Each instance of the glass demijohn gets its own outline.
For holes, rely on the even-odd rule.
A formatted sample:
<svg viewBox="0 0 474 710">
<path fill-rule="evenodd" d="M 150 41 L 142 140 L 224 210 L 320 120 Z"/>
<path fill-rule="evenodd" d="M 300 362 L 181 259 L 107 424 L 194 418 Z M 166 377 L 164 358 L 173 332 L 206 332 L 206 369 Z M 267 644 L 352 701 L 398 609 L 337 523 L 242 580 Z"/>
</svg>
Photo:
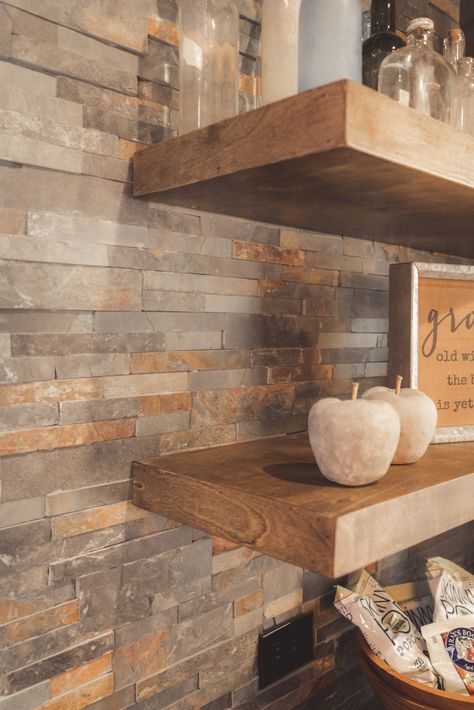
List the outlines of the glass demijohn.
<svg viewBox="0 0 474 710">
<path fill-rule="evenodd" d="M 179 130 L 180 134 L 208 125 L 232 116 L 238 114 L 239 84 L 239 13 L 237 0 L 180 0 L 179 7 L 180 51 L 180 88 L 179 95 L 180 109 Z"/>
<path fill-rule="evenodd" d="M 264 0 L 262 11 L 261 55 L 262 67 L 262 103 L 267 104 L 298 93 L 298 23 L 301 0 Z"/>
<path fill-rule="evenodd" d="M 377 91 L 378 85 L 378 77 L 381 64 L 385 57 L 395 51 L 405 46 L 404 40 L 396 34 L 396 13 L 395 0 L 372 0 L 371 9 L 371 35 L 363 42 L 363 83 Z"/>
<path fill-rule="evenodd" d="M 298 80 L 299 91 L 303 91 L 342 79 L 350 79 L 360 83 L 362 79 L 362 65 L 360 48 L 361 40 L 361 19 L 362 9 L 361 0 L 301 0 L 299 24 L 299 57 Z"/>
<path fill-rule="evenodd" d="M 418 18 L 409 24 L 407 46 L 396 51 L 386 57 L 382 63 L 379 74 L 379 91 L 404 105 L 415 109 L 419 112 L 447 123 L 450 123 L 454 74 L 453 70 L 443 57 L 434 50 L 433 42 L 434 24 L 430 18 Z"/>
</svg>

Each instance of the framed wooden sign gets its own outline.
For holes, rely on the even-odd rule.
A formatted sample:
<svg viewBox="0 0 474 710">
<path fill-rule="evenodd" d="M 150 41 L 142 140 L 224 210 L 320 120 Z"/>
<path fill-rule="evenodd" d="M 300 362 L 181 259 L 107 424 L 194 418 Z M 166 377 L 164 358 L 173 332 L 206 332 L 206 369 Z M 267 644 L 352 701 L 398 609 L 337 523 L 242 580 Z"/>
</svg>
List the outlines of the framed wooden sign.
<svg viewBox="0 0 474 710">
<path fill-rule="evenodd" d="M 421 263 L 391 265 L 390 270 L 389 367 L 389 378 L 393 384 L 397 374 L 404 376 L 403 385 L 420 389 L 432 398 L 438 410 L 438 428 L 433 442 L 445 442 L 474 440 L 474 266 Z"/>
</svg>

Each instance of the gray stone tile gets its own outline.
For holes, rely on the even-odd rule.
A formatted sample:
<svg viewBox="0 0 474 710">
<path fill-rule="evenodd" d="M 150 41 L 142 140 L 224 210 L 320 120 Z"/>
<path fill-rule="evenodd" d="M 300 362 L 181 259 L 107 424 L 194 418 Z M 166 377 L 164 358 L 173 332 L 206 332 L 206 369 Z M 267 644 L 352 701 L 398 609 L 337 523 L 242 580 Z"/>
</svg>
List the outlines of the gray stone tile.
<svg viewBox="0 0 474 710">
<path fill-rule="evenodd" d="M 55 376 L 54 359 L 47 357 L 21 357 L 17 358 L 5 358 L 0 360 L 0 383 L 22 383 L 36 381 L 53 380 Z"/>
<path fill-rule="evenodd" d="M 50 404 L 24 405 L 5 407 L 0 407 L 0 431 L 5 432 L 53 425 L 59 423 L 59 414 L 57 404 L 54 403 Z"/>
<path fill-rule="evenodd" d="M 174 273 L 150 271 L 145 271 L 144 276 L 144 290 L 171 291 L 182 291 L 200 294 L 224 294 L 233 296 L 237 295 L 248 296 L 257 296 L 258 286 L 257 280 L 229 278 L 186 273 Z"/>
<path fill-rule="evenodd" d="M 2 528 L 36 520 L 44 517 L 45 511 L 45 501 L 44 497 L 39 497 L 20 501 L 0 504 L 0 526 Z"/>
<path fill-rule="evenodd" d="M 177 412 L 175 413 L 168 413 L 151 416 L 141 417 L 137 418 L 136 433 L 136 437 L 151 436 L 161 433 L 180 431 L 189 429 L 189 420 L 190 416 L 189 412 Z"/>
<path fill-rule="evenodd" d="M 56 97 L 56 78 L 52 76 L 7 62 L 0 61 L 0 80 L 3 86 L 7 85 L 15 87 L 22 90 L 36 94 L 52 97 Z"/>
<path fill-rule="evenodd" d="M 50 698 L 49 690 L 50 684 L 48 680 L 33 686 L 13 695 L 4 697 L 0 701 L 0 706 L 1 710 L 33 710 L 49 700 Z"/>
<path fill-rule="evenodd" d="M 149 439 L 128 439 L 38 453 L 27 454 L 16 457 L 10 457 L 2 461 L 2 501 L 6 502 L 28 498 L 34 485 L 35 496 L 45 495 L 60 489 L 64 490 L 77 488 L 78 480 L 84 486 L 95 485 L 120 481 L 129 477 L 131 461 L 149 458 L 156 458 L 159 452 L 157 436 Z M 44 532 L 46 541 L 50 538 L 49 521 Z M 25 538 L 28 545 L 29 536 L 20 530 L 20 539 Z M 37 533 L 34 529 L 31 533 L 31 540 L 35 539 Z M 9 540 L 6 544 L 8 548 L 14 543 Z"/>
<path fill-rule="evenodd" d="M 145 226 L 147 218 L 147 203 L 131 197 L 130 187 L 113 181 L 108 181 L 93 177 L 74 175 L 69 173 L 50 171 L 45 179 L 45 171 L 36 167 L 0 165 L 0 206 L 11 209 L 19 209 L 37 212 L 65 212 L 88 217 L 116 221 L 118 205 L 120 210 L 120 223 Z"/>
<path fill-rule="evenodd" d="M 77 313 L 71 312 L 53 312 L 29 311 L 25 312 L 2 310 L 0 313 L 0 332 L 13 333 L 47 333 L 51 334 L 58 333 L 75 333 L 92 331 L 93 327 L 93 313 L 81 312 Z M 15 353 L 18 354 L 28 354 L 26 353 Z"/>
<path fill-rule="evenodd" d="M 93 309 L 112 310 L 141 310 L 141 277 L 133 270 L 120 269 L 120 270 L 50 264 L 37 264 L 2 261 L 0 265 L 0 299 L 7 308 L 26 308 L 76 310 L 80 309 L 87 310 Z"/>
<path fill-rule="evenodd" d="M 78 241 L 82 243 L 87 242 L 93 244 L 132 246 L 136 248 L 145 247 L 147 243 L 147 229 L 143 227 L 116 223 L 111 221 L 91 219 L 76 216 L 47 213 L 29 213 L 27 231 L 33 237 L 55 241 Z"/>
<path fill-rule="evenodd" d="M 130 499 L 131 487 L 131 483 L 129 479 L 113 483 L 61 492 L 51 493 L 46 498 L 46 512 L 48 516 L 53 516 L 87 509 L 87 508 L 110 504 Z"/>
<path fill-rule="evenodd" d="M 76 355 L 80 353 L 120 353 L 143 352 L 157 352 L 164 349 L 164 337 L 162 333 L 147 332 L 141 333 L 127 331 L 127 326 L 138 320 L 140 326 L 140 313 L 130 313 L 124 314 L 96 313 L 96 323 L 104 326 L 104 332 L 96 333 L 83 333 L 42 335 L 38 333 L 34 335 L 12 335 L 12 355 L 45 355 L 68 356 Z M 107 319 L 109 315 L 117 315 L 117 318 Z M 153 330 L 148 320 L 148 330 Z"/>
<path fill-rule="evenodd" d="M 55 361 L 56 365 L 56 377 L 59 379 L 65 378 L 90 377 L 130 374 L 130 357 L 127 353 L 119 354 L 121 353 L 107 354 L 103 353 L 101 354 L 86 354 L 57 357 Z"/>
<path fill-rule="evenodd" d="M 150 38 L 148 46 L 148 53 L 140 58 L 138 73 L 140 77 L 146 79 L 169 85 L 174 88 L 178 88 L 178 49 Z"/>
<path fill-rule="evenodd" d="M 87 422 L 105 420 L 120 419 L 137 416 L 138 412 L 138 408 L 137 401 L 132 398 L 125 398 L 121 399 L 82 401 L 61 402 L 59 405 L 60 419 L 60 424 L 72 424 L 82 422 Z M 1 411 L 0 413 L 0 422 L 1 420 Z"/>
<path fill-rule="evenodd" d="M 119 70 L 104 63 L 86 58 L 76 53 L 42 40 L 21 35 L 14 35 L 12 45 L 12 57 L 19 62 L 34 66 L 58 74 L 62 74 L 94 83 L 129 94 L 136 94 L 137 86 L 137 76 L 127 71 Z"/>
</svg>

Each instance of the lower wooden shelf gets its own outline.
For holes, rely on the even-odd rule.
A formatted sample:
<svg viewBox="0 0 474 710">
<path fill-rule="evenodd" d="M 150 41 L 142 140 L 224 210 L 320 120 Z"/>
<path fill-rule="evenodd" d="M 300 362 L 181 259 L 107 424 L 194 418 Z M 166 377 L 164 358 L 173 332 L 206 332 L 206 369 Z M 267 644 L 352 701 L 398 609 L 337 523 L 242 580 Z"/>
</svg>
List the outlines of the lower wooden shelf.
<svg viewBox="0 0 474 710">
<path fill-rule="evenodd" d="M 307 437 L 281 436 L 176 454 L 133 464 L 133 503 L 138 506 L 332 578 L 340 576 L 474 519 L 474 442 L 432 446 L 420 462 L 410 466 L 392 466 L 386 477 L 377 483 L 361 488 L 341 487 L 326 480 L 318 470 Z"/>
</svg>

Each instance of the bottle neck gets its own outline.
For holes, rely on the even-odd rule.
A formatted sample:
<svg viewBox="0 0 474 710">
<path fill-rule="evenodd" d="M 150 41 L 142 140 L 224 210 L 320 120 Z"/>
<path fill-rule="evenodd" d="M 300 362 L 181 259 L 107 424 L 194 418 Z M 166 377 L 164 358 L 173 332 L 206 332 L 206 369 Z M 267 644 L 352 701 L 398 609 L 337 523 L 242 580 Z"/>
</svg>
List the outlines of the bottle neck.
<svg viewBox="0 0 474 710">
<path fill-rule="evenodd" d="M 396 28 L 396 15 L 395 0 L 372 0 L 371 11 L 371 30 L 372 34 L 389 31 L 395 32 Z"/>
<path fill-rule="evenodd" d="M 434 50 L 434 39 L 433 32 L 426 29 L 420 28 L 409 34 L 407 41 L 407 46 L 413 46 L 426 47 Z"/>
</svg>

